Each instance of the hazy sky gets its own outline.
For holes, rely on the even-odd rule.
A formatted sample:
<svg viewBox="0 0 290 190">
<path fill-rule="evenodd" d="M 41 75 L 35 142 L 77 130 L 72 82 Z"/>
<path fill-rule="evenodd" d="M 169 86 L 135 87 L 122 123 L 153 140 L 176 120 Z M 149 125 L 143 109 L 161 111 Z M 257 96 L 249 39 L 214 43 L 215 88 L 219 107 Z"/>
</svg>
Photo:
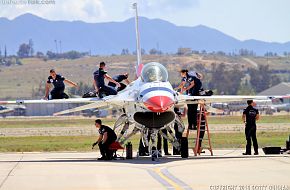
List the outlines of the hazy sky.
<svg viewBox="0 0 290 190">
<path fill-rule="evenodd" d="M 32 13 L 51 20 L 82 20 L 86 22 L 95 22 L 122 21 L 134 16 L 131 4 L 138 1 L 139 15 L 151 18 L 160 18 L 171 22 L 177 25 L 188 26 L 193 26 L 201 24 L 213 28 L 217 29 L 236 38 L 241 40 L 254 39 L 272 42 L 283 42 L 290 41 L 290 0 L 134 0 L 54 0 L 56 4 L 43 5 L 27 4 L 28 1 L 32 2 L 37 0 L 0 0 L 0 17 L 7 17 L 11 19 L 24 13 Z"/>
</svg>

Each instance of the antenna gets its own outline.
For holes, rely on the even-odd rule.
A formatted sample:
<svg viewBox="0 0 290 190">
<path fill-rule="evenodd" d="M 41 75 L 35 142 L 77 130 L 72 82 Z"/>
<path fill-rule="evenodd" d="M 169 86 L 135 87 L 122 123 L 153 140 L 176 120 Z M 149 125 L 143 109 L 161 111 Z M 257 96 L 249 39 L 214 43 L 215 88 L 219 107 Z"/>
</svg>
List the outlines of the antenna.
<svg viewBox="0 0 290 190">
<path fill-rule="evenodd" d="M 133 3 L 133 9 L 135 9 L 135 21 L 136 37 L 136 42 L 137 48 L 136 46 L 137 60 L 137 68 L 135 69 L 138 69 L 138 67 L 141 63 L 141 55 L 140 40 L 139 30 L 138 21 L 138 16 L 137 3 Z"/>
</svg>

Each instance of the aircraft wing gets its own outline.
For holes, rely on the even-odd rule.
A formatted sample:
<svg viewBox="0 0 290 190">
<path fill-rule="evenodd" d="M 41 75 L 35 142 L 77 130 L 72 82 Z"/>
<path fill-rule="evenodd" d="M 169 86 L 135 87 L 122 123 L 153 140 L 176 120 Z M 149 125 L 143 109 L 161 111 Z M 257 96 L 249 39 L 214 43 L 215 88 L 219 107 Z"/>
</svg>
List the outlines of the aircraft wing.
<svg viewBox="0 0 290 190">
<path fill-rule="evenodd" d="M 56 115 L 61 115 L 70 113 L 77 112 L 84 110 L 96 108 L 114 107 L 118 107 L 121 108 L 125 106 L 130 103 L 135 103 L 135 100 L 133 99 L 128 98 L 124 99 L 120 97 L 117 95 L 111 95 L 113 96 L 108 96 L 98 100 L 92 103 L 74 108 L 66 110 L 59 112 L 53 114 Z"/>
<path fill-rule="evenodd" d="M 99 98 L 95 97 L 93 98 L 78 98 L 64 99 L 46 100 L 22 100 L 4 101 L 0 101 L 0 105 L 11 104 L 33 104 L 46 103 L 44 104 L 51 103 L 90 103 L 95 102 L 100 100 Z"/>
<path fill-rule="evenodd" d="M 177 96 L 178 104 L 189 104 L 208 103 L 217 103 L 222 102 L 226 103 L 227 102 L 231 102 L 247 100 L 253 99 L 258 100 L 266 100 L 278 98 L 282 98 L 279 96 L 249 96 L 231 95 L 222 95 L 204 96 L 193 96 L 183 95 L 179 95 Z"/>
<path fill-rule="evenodd" d="M 127 104 L 134 102 L 136 101 L 133 99 L 128 98 L 128 96 L 124 95 L 121 93 L 117 95 L 115 95 L 107 96 L 101 99 L 97 97 L 89 98 L 75 98 L 65 99 L 45 100 L 24 100 L 4 101 L 0 101 L 0 105 L 7 104 L 48 104 L 52 104 L 61 103 L 59 104 L 68 103 L 86 103 L 88 104 L 56 113 L 53 115 L 61 115 L 80 111 L 90 109 L 96 108 L 115 107 L 123 107 Z"/>
</svg>

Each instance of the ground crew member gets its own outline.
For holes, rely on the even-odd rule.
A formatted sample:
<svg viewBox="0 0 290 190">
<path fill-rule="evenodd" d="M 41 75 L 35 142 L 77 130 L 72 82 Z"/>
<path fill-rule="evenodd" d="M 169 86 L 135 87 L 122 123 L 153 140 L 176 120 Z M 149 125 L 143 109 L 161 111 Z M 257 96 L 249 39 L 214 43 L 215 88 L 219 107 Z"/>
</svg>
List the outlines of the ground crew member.
<svg viewBox="0 0 290 190">
<path fill-rule="evenodd" d="M 251 155 L 251 140 L 253 141 L 254 153 L 254 155 L 258 155 L 258 145 L 256 135 L 256 120 L 259 120 L 259 113 L 258 109 L 254 108 L 254 104 L 253 100 L 249 100 L 247 101 L 248 107 L 245 109 L 244 109 L 242 118 L 245 124 L 245 134 L 247 142 L 246 148 L 246 152 L 242 154 L 245 155 Z"/>
<path fill-rule="evenodd" d="M 96 119 L 98 120 L 95 120 L 95 125 L 99 132 L 99 136 L 98 140 L 94 143 L 92 144 L 92 148 L 96 145 L 98 144 L 102 157 L 98 158 L 98 160 L 112 160 L 113 158 L 113 153 L 109 148 L 109 147 L 112 143 L 116 141 L 117 137 L 114 131 L 109 127 L 105 125 L 102 125 L 102 121 L 100 119 Z"/>
<path fill-rule="evenodd" d="M 163 140 L 163 146 L 164 154 L 167 155 L 171 155 L 168 150 L 168 140 L 165 138 L 159 133 L 158 132 L 157 143 L 157 149 L 162 156 L 162 149 L 161 151 L 162 143 L 162 138 Z M 167 129 L 163 129 L 161 130 L 166 136 L 167 134 Z"/>
<path fill-rule="evenodd" d="M 50 75 L 46 83 L 45 94 L 44 99 L 49 99 L 49 92 L 52 83 L 54 87 L 54 88 L 50 93 L 51 94 L 51 98 L 50 99 L 61 99 L 65 98 L 65 99 L 69 98 L 67 94 L 64 93 L 65 87 L 64 81 L 65 82 L 74 87 L 77 87 L 77 84 L 67 79 L 66 79 L 62 76 L 56 73 L 54 69 L 51 69 L 50 71 Z"/>
<path fill-rule="evenodd" d="M 104 80 L 105 78 L 119 87 L 121 87 L 121 85 L 113 79 L 106 73 L 108 72 L 104 70 L 106 65 L 104 62 L 101 62 L 99 66 L 99 69 L 97 70 L 93 73 L 94 77 L 94 86 L 97 93 L 98 91 L 100 98 L 102 98 L 101 94 L 103 93 L 108 96 L 109 95 L 116 95 L 117 93 L 117 91 L 113 88 L 105 85 L 105 81 Z"/>
<path fill-rule="evenodd" d="M 117 75 L 112 77 L 112 79 L 116 81 L 117 82 L 119 82 L 121 86 L 121 88 L 120 86 L 117 90 L 118 92 L 126 88 L 126 85 L 123 83 L 121 83 L 123 80 L 125 81 L 127 85 L 131 83 L 130 82 L 128 79 L 128 73 L 124 73 L 126 74 Z M 115 88 L 116 86 L 116 84 L 112 82 L 109 82 L 108 85 Z"/>
<path fill-rule="evenodd" d="M 181 127 L 179 123 L 178 124 L 177 120 L 175 120 L 174 126 L 175 136 L 179 143 L 181 144 L 182 132 L 180 132 L 180 127 Z M 182 108 L 184 109 L 182 113 L 178 107 L 174 107 L 174 111 L 176 115 L 176 119 L 177 118 L 177 116 L 180 121 L 182 116 L 183 117 L 184 117 L 186 112 L 186 107 Z M 181 154 L 180 150 L 179 150 L 174 147 L 173 148 L 173 155 L 179 155 Z"/>
<path fill-rule="evenodd" d="M 175 137 L 179 140 L 180 140 L 182 136 L 182 134 L 179 130 L 179 126 L 177 122 L 174 123 Z M 178 107 L 174 107 L 174 111 L 176 115 L 177 118 L 178 116 L 181 121 L 181 117 L 185 115 L 182 113 L 181 112 L 179 108 Z"/>
<path fill-rule="evenodd" d="M 189 71 L 184 69 L 180 71 L 180 73 L 182 78 L 182 82 L 181 83 L 175 90 L 181 89 L 180 92 L 181 93 L 185 92 L 190 96 L 197 96 L 199 95 L 199 91 L 202 87 L 202 83 L 197 73 L 196 76 L 192 75 L 194 74 L 190 74 L 187 72 Z M 188 129 L 192 129 L 196 130 L 197 128 L 197 110 L 198 104 L 189 104 L 187 105 L 188 109 L 187 113 L 188 119 Z M 194 72 L 192 73 L 196 73 L 197 72 Z"/>
</svg>

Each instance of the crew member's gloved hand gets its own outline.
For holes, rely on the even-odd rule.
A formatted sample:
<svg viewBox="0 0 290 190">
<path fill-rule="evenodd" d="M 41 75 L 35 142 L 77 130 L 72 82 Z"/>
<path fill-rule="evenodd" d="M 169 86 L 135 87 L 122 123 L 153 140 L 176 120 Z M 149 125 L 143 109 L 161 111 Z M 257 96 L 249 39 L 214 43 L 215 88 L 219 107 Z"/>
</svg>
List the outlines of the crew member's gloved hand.
<svg viewBox="0 0 290 190">
<path fill-rule="evenodd" d="M 97 143 L 98 142 L 96 142 L 92 144 L 92 150 L 94 147 L 95 145 L 96 147 Z"/>
</svg>

